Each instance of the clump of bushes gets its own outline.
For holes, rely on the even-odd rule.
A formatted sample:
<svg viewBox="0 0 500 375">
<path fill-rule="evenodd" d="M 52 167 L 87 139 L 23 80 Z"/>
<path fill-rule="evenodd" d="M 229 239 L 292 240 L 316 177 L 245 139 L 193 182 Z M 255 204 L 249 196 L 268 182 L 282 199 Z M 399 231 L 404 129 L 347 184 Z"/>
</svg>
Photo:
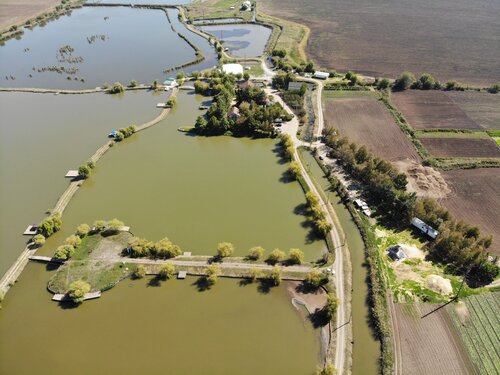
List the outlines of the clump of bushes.
<svg viewBox="0 0 500 375">
<path fill-rule="evenodd" d="M 329 276 L 327 271 L 321 271 L 314 269 L 307 274 L 307 275 L 304 281 L 306 284 L 314 288 L 318 288 L 322 286 L 327 284 L 329 279 Z"/>
<path fill-rule="evenodd" d="M 32 242 L 33 246 L 38 248 L 44 245 L 46 240 L 44 236 L 41 234 L 36 234 L 33 238 L 31 242 Z"/>
<path fill-rule="evenodd" d="M 265 251 L 265 249 L 259 246 L 249 249 L 248 258 L 255 261 L 261 258 L 263 255 Z"/>
<path fill-rule="evenodd" d="M 176 270 L 174 265 L 170 263 L 165 263 L 160 269 L 159 273 L 158 275 L 160 279 L 165 280 L 173 278 Z"/>
<path fill-rule="evenodd" d="M 84 301 L 86 293 L 90 292 L 91 288 L 90 284 L 82 280 L 77 280 L 70 284 L 69 288 L 67 292 L 67 296 L 71 299 L 73 303 L 78 304 L 82 303 Z"/>
<path fill-rule="evenodd" d="M 125 88 L 121 83 L 117 82 L 111 87 L 109 87 L 109 85 L 106 87 L 103 86 L 103 88 L 105 88 L 109 94 L 114 94 L 123 93 L 125 90 Z"/>
<path fill-rule="evenodd" d="M 61 229 L 62 223 L 61 215 L 59 212 L 55 212 L 43 220 L 39 225 L 37 229 L 37 234 L 41 234 L 42 235 L 46 238 L 50 237 L 50 236 Z"/>
<path fill-rule="evenodd" d="M 167 259 L 175 257 L 181 255 L 181 248 L 177 245 L 171 242 L 168 238 L 164 238 L 156 243 L 140 238 L 136 238 L 129 248 L 124 250 L 124 254 L 134 258 L 148 257 L 158 259 Z"/>
<path fill-rule="evenodd" d="M 310 190 L 306 195 L 306 200 L 308 207 L 308 213 L 312 219 L 313 225 L 315 230 L 318 235 L 325 237 L 332 229 L 332 225 L 326 220 L 326 216 L 320 205 L 319 199 L 315 193 Z"/>
</svg>

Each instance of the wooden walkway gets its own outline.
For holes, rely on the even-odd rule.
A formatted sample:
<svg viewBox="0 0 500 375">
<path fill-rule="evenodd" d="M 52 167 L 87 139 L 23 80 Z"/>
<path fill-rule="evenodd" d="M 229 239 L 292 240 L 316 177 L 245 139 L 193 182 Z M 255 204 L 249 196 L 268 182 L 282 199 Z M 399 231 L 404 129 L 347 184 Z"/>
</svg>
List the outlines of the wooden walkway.
<svg viewBox="0 0 500 375">
<path fill-rule="evenodd" d="M 52 298 L 53 301 L 64 302 L 68 302 L 72 300 L 65 294 L 55 294 Z M 101 297 L 101 292 L 99 291 L 96 292 L 86 293 L 84 297 L 84 300 L 89 300 L 99 298 Z"/>
<path fill-rule="evenodd" d="M 33 256 L 29 256 L 29 260 L 34 261 L 45 263 L 63 264 L 65 262 L 62 260 L 51 257 L 46 256 L 42 256 L 32 255 Z"/>
<path fill-rule="evenodd" d="M 0 291 L 5 294 L 16 281 L 28 262 L 29 262 L 29 257 L 36 252 L 27 246 L 26 247 L 14 263 L 4 275 L 0 281 Z"/>
</svg>

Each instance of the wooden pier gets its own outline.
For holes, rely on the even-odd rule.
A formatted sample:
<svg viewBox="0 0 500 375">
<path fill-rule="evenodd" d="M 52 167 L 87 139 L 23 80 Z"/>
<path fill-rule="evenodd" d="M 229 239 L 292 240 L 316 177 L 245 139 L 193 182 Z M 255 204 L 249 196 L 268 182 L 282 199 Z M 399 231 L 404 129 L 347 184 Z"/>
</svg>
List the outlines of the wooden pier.
<svg viewBox="0 0 500 375">
<path fill-rule="evenodd" d="M 187 272 L 185 271 L 179 271 L 177 277 L 179 279 L 185 279 L 187 275 Z"/>
<path fill-rule="evenodd" d="M 70 302 L 71 300 L 69 296 L 65 294 L 55 294 L 52 298 L 53 301 L 62 302 Z M 102 292 L 98 291 L 96 292 L 86 293 L 84 297 L 84 300 L 88 300 L 100 298 L 101 297 L 101 293 Z"/>
<path fill-rule="evenodd" d="M 69 178 L 73 179 L 79 177 L 79 173 L 78 170 L 70 170 L 66 173 L 65 178 Z"/>
<path fill-rule="evenodd" d="M 23 235 L 30 235 L 32 236 L 37 234 L 37 230 L 38 226 L 36 225 L 29 225 L 25 231 L 24 230 Z"/>
<path fill-rule="evenodd" d="M 46 256 L 42 256 L 32 255 L 34 256 L 29 256 L 29 260 L 34 261 L 45 263 L 62 264 L 65 262 L 62 260 L 51 257 Z"/>
</svg>

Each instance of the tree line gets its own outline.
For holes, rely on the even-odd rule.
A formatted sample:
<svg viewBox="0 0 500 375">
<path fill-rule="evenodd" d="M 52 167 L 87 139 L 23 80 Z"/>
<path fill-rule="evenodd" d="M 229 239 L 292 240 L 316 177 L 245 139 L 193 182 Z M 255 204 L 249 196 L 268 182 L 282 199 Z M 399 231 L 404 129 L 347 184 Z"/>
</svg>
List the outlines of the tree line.
<svg viewBox="0 0 500 375">
<path fill-rule="evenodd" d="M 434 200 L 430 198 L 417 198 L 415 194 L 406 191 L 407 179 L 405 174 L 400 172 L 389 162 L 374 156 L 364 145 L 360 147 L 344 138 L 338 137 L 335 131 L 326 130 L 325 143 L 332 149 L 331 156 L 335 157 L 340 165 L 355 178 L 363 183 L 371 199 L 370 203 L 376 206 L 378 214 L 399 225 L 409 226 L 412 217 L 418 217 L 439 230 L 439 234 L 436 239 L 429 244 L 429 251 L 432 259 L 446 266 L 447 271 L 456 274 L 466 276 L 467 282 L 471 285 L 484 285 L 490 283 L 500 274 L 500 270 L 496 263 L 497 259 L 489 254 L 487 250 L 491 245 L 493 238 L 481 236 L 479 228 L 457 220 Z M 338 189 L 341 193 L 342 198 L 347 199 L 348 195 L 346 189 Z"/>
</svg>

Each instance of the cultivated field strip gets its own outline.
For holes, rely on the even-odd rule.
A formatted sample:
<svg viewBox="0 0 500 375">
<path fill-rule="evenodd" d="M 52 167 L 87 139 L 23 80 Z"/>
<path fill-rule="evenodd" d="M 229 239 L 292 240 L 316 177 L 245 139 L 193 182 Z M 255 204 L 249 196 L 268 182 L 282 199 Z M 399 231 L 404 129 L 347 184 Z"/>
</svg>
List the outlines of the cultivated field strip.
<svg viewBox="0 0 500 375">
<path fill-rule="evenodd" d="M 454 334 L 453 325 L 449 321 L 448 314 L 442 309 L 422 318 L 420 317 L 437 307 L 437 305 L 421 303 L 417 304 L 395 304 L 396 317 L 395 322 L 398 326 L 399 335 L 398 340 L 402 355 L 402 373 L 406 375 L 435 374 L 469 374 L 475 372 L 472 365 L 458 335 Z"/>
<path fill-rule="evenodd" d="M 487 293 L 482 295 L 469 297 L 464 301 L 468 311 L 468 316 L 460 318 L 455 310 L 454 306 L 447 307 L 455 326 L 459 332 L 466 347 L 474 363 L 481 374 L 490 375 L 500 375 L 500 319 L 498 315 L 499 307 L 498 299 L 500 298 L 500 293 Z"/>
</svg>

